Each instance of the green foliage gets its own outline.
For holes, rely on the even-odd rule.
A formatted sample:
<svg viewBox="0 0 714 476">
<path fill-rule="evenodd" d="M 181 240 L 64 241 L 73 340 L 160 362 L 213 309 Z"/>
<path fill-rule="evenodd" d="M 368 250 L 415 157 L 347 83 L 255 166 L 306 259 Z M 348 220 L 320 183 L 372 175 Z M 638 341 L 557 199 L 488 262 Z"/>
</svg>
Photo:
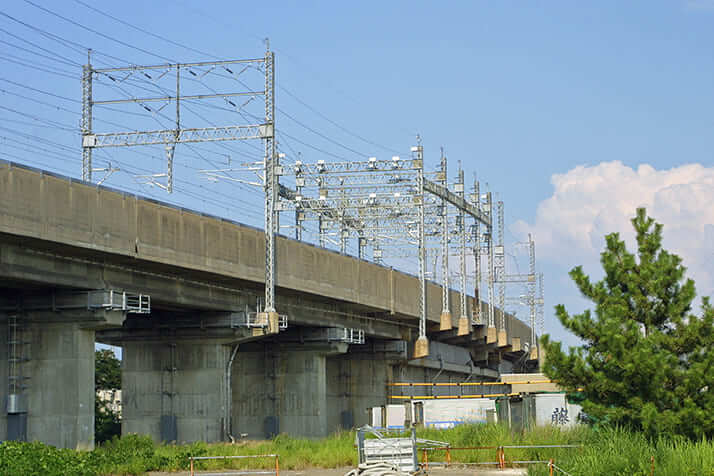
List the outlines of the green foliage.
<svg viewBox="0 0 714 476">
<path fill-rule="evenodd" d="M 116 357 L 113 351 L 109 349 L 103 349 L 101 350 L 95 350 L 95 390 L 116 390 L 121 389 L 121 362 Z"/>
<path fill-rule="evenodd" d="M 95 441 L 99 443 L 107 441 L 121 434 L 121 424 L 119 416 L 111 407 L 108 402 L 102 401 L 96 393 L 98 390 L 117 390 L 121 388 L 121 363 L 116 357 L 113 351 L 108 349 L 95 350 Z"/>
<path fill-rule="evenodd" d="M 571 474 L 576 475 L 601 476 L 647 476 L 651 475 L 652 461 L 654 456 L 655 475 L 710 475 L 714 475 L 714 443 L 703 440 L 694 441 L 681 437 L 670 438 L 660 437 L 655 439 L 647 438 L 644 434 L 613 427 L 606 427 L 596 431 L 588 431 L 583 434 L 582 448 L 568 451 L 562 450 L 560 454 L 547 456 L 553 458 L 556 465 Z M 547 465 L 535 465 L 529 468 L 529 475 L 544 476 L 549 474 Z M 554 474 L 562 474 L 556 470 Z"/>
<path fill-rule="evenodd" d="M 109 406 L 108 402 L 104 402 L 95 394 L 95 442 L 100 443 L 108 441 L 115 437 L 121 436 L 121 422 L 117 413 Z"/>
<path fill-rule="evenodd" d="M 635 228 L 638 248 L 637 257 L 628 251 L 617 233 L 606 236 L 606 248 L 600 255 L 606 277 L 593 284 L 579 265 L 569 273 L 583 295 L 595 304 L 595 316 L 589 310 L 571 317 L 562 305 L 556 307 L 557 316 L 564 326 L 584 341 L 584 346 L 564 352 L 559 342 L 551 341 L 548 335 L 543 338 L 546 358 L 544 372 L 572 393 L 581 387 L 582 409 L 597 423 L 619 425 L 642 431 L 651 438 L 661 435 L 683 435 L 692 439 L 714 436 L 714 311 L 707 298 L 703 299 L 702 316 L 691 314 L 691 305 L 696 293 L 693 280 L 684 278 L 685 270 L 679 257 L 662 249 L 662 226 L 647 216 L 644 209 L 639 209 L 632 223 Z"/>
<path fill-rule="evenodd" d="M 96 469 L 91 460 L 91 453 L 79 452 L 66 449 L 59 449 L 39 443 L 31 443 L 11 441 L 6 441 L 0 445 L 0 468 L 2 468 L 2 474 L 32 476 L 92 476 L 97 474 Z"/>
<path fill-rule="evenodd" d="M 310 468 L 338 468 L 357 465 L 354 432 L 341 432 L 319 441 L 281 435 L 270 441 L 244 442 L 235 445 L 196 443 L 185 445 L 155 445 L 148 436 L 130 435 L 112 440 L 91 451 L 62 450 L 39 443 L 7 442 L 0 444 L 0 474 L 35 476 L 80 476 L 143 475 L 150 471 L 179 471 L 189 469 L 189 456 L 259 455 L 279 453 L 281 469 L 306 470 Z M 452 447 L 513 445 L 582 444 L 582 448 L 535 448 L 506 450 L 506 461 L 554 459 L 557 465 L 574 475 L 649 475 L 650 457 L 655 456 L 656 474 L 669 475 L 714 475 L 714 443 L 702 440 L 697 442 L 682 438 L 660 438 L 654 441 L 641 434 L 615 428 L 592 429 L 586 426 L 564 429 L 549 426 L 514 433 L 502 425 L 463 425 L 449 430 L 422 429 L 418 431 L 418 437 L 450 443 Z M 272 458 L 251 460 L 216 460 L 197 464 L 199 470 L 256 469 L 271 469 L 275 463 Z M 496 462 L 496 449 L 452 451 L 452 462 Z M 531 466 L 529 474 L 548 475 L 546 465 Z M 445 461 L 445 452 L 430 452 L 429 461 Z"/>
</svg>

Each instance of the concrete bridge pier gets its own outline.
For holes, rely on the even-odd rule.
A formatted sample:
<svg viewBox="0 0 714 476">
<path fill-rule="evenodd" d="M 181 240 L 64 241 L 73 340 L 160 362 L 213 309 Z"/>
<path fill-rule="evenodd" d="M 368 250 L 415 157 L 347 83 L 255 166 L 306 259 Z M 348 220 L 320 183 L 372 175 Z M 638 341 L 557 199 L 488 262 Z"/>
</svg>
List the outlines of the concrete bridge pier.
<svg viewBox="0 0 714 476">
<path fill-rule="evenodd" d="M 94 448 L 94 399 L 95 331 L 104 327 L 121 325 L 126 312 L 105 307 L 91 308 L 92 298 L 104 297 L 104 291 L 71 294 L 53 293 L 21 296 L 17 293 L 0 293 L 0 400 L 3 405 L 0 415 L 0 440 L 40 441 L 60 448 L 89 449 Z"/>
<path fill-rule="evenodd" d="M 8 322 L 15 319 L 6 316 L 0 324 L 0 338 L 4 342 L 16 340 L 23 347 L 22 353 L 12 356 L 11 345 L 0 345 L 0 399 L 5 405 L 0 417 L 0 440 L 40 441 L 60 448 L 89 449 L 94 448 L 94 330 L 83 329 L 79 323 L 52 323 L 33 321 L 36 316 L 26 314 L 21 316 L 21 334 L 15 334 Z M 11 371 L 10 359 L 15 360 L 17 370 Z M 17 387 L 12 388 L 11 381 L 17 382 Z"/>
<path fill-rule="evenodd" d="M 311 343 L 297 344 L 268 341 L 241 346 L 233 366 L 233 426 L 235 434 L 245 433 L 254 438 L 270 437 L 279 433 L 286 433 L 310 437 L 325 437 L 330 431 L 328 393 L 335 382 L 328 381 L 328 361 L 332 356 L 344 354 L 348 349 L 348 343 Z"/>
<path fill-rule="evenodd" d="M 227 391 L 226 368 L 230 357 L 231 347 L 222 343 L 208 340 L 175 340 L 169 336 L 158 341 L 124 342 L 123 347 L 122 374 L 122 434 L 136 433 L 150 435 L 154 440 L 168 442 L 223 441 L 226 427 L 226 405 Z"/>
</svg>

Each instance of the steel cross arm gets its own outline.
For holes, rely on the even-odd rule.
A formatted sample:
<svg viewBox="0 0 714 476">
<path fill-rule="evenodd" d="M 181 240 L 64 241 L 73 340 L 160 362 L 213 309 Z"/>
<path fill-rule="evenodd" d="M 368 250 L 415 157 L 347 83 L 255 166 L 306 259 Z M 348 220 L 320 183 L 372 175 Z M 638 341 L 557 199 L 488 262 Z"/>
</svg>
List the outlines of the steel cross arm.
<svg viewBox="0 0 714 476">
<path fill-rule="evenodd" d="M 370 198 L 356 198 L 348 197 L 344 199 L 338 198 L 317 199 L 311 199 L 313 203 L 313 208 L 318 210 L 343 209 L 371 209 L 379 207 L 386 207 L 391 208 L 406 207 L 415 204 L 414 200 L 420 198 L 416 196 L 394 197 L 381 195 L 378 199 L 379 204 Z M 290 201 L 282 200 L 277 204 L 281 211 L 300 209 L 302 200 L 296 201 Z M 322 207 L 314 207 L 314 202 L 323 203 Z"/>
<path fill-rule="evenodd" d="M 108 68 L 92 69 L 92 72 L 101 73 L 127 71 L 136 71 L 158 69 L 168 69 L 172 68 L 214 66 L 221 66 L 233 64 L 254 63 L 265 63 L 265 58 L 258 58 L 256 59 L 249 59 L 229 60 L 204 62 L 163 64 L 157 65 L 148 65 L 144 66 L 134 65 L 124 67 Z"/>
<path fill-rule="evenodd" d="M 122 103 L 136 103 L 149 102 L 168 101 L 175 100 L 176 96 L 166 96 L 162 97 L 136 98 L 96 101 L 93 101 L 93 105 L 121 104 Z M 200 99 L 220 98 L 242 96 L 256 96 L 265 95 L 264 91 L 256 91 L 254 92 L 220 93 L 199 95 L 180 96 L 179 100 Z"/>
<path fill-rule="evenodd" d="M 384 258 L 387 259 L 391 258 L 404 259 L 419 257 L 418 248 L 415 246 L 405 247 L 399 244 L 399 247 L 392 248 L 384 243 L 380 243 L 381 248 L 384 252 Z M 435 248 L 425 248 L 425 256 L 432 257 L 440 255 L 440 250 Z M 417 243 L 410 242 L 410 245 L 414 245 Z"/>
<path fill-rule="evenodd" d="M 315 213 L 327 215 L 328 219 L 335 221 L 343 220 L 346 226 L 359 232 L 363 227 L 361 221 L 355 219 L 349 215 L 342 216 L 339 211 L 333 208 L 329 209 L 324 209 L 319 199 L 303 199 L 301 202 L 301 208 L 306 211 L 311 211 Z M 279 196 L 294 202 L 298 192 L 280 184 L 279 192 Z"/>
<path fill-rule="evenodd" d="M 291 167 L 286 167 L 283 173 L 285 175 L 313 175 L 358 172 L 373 172 L 377 173 L 382 172 L 401 172 L 410 171 L 415 172 L 422 166 L 422 161 L 417 159 L 400 159 L 398 160 L 379 160 L 371 161 L 367 160 L 344 162 L 327 162 L 307 163 L 297 162 Z"/>
<path fill-rule="evenodd" d="M 411 211 L 407 212 L 399 209 L 376 210 L 363 208 L 364 209 L 358 209 L 356 213 L 348 216 L 364 224 L 369 223 L 415 222 L 417 216 Z M 290 207 L 287 209 L 298 211 L 307 214 L 324 214 L 330 211 L 340 212 L 355 209 L 352 207 L 328 206 L 325 200 L 311 199 L 302 199 L 299 206 Z M 281 201 L 281 203 L 289 204 L 293 202 L 285 202 Z M 431 219 L 426 225 L 432 224 Z"/>
<path fill-rule="evenodd" d="M 414 183 L 415 171 L 407 170 L 374 173 L 355 172 L 339 173 L 306 174 L 302 173 L 294 175 L 296 179 L 304 179 L 305 186 L 314 187 L 338 186 L 349 185 L 358 186 L 356 185 L 405 186 L 410 186 L 415 187 Z M 283 175 L 290 176 L 294 174 L 289 173 L 289 167 L 283 167 Z"/>
<path fill-rule="evenodd" d="M 512 283 L 530 283 L 535 282 L 536 278 L 534 274 L 516 274 L 512 275 L 505 275 L 501 279 L 497 279 L 493 282 Z"/>
<path fill-rule="evenodd" d="M 375 192 L 382 190 L 393 191 L 413 191 L 415 187 L 412 182 L 405 180 L 393 181 L 383 180 L 379 181 L 353 180 L 354 176 L 347 176 L 334 175 L 330 176 L 310 177 L 311 183 L 306 180 L 300 182 L 302 187 L 311 190 L 315 189 L 324 190 L 363 190 L 373 188 Z"/>
<path fill-rule="evenodd" d="M 182 129 L 177 130 L 173 129 L 141 132 L 131 132 L 88 134 L 83 135 L 83 147 L 95 148 L 104 147 L 136 146 L 141 145 L 186 143 L 195 142 L 208 142 L 234 140 L 260 139 L 273 137 L 273 124 L 263 124 L 261 125 L 229 126 L 221 127 Z"/>
<path fill-rule="evenodd" d="M 329 202 L 342 200 L 346 203 L 351 203 L 358 201 L 370 202 L 374 206 L 379 206 L 384 202 L 388 204 L 390 200 L 398 200 L 401 204 L 403 199 L 412 198 L 412 201 L 416 200 L 417 195 L 404 191 L 401 192 L 388 189 L 383 189 L 379 187 L 367 188 L 361 188 L 353 191 L 350 187 L 346 187 L 344 197 L 340 194 L 341 190 L 337 189 L 322 189 L 318 196 L 308 197 L 303 194 L 297 196 L 296 200 L 302 200 L 306 198 L 312 198 Z M 330 194 L 328 190 L 333 190 L 334 193 Z M 349 191 L 353 192 L 348 194 Z"/>
<path fill-rule="evenodd" d="M 337 175 L 333 174 L 327 174 L 309 175 L 309 177 L 314 179 L 318 183 L 324 185 L 388 185 L 399 186 L 410 185 L 414 187 L 415 172 L 411 170 L 399 170 L 395 171 L 374 173 L 349 173 Z"/>
<path fill-rule="evenodd" d="M 491 227 L 491 217 L 478 209 L 478 208 L 455 193 L 438 184 L 427 179 L 424 179 L 424 190 L 445 200 L 458 208 L 463 209 L 468 214 L 486 226 Z"/>
</svg>

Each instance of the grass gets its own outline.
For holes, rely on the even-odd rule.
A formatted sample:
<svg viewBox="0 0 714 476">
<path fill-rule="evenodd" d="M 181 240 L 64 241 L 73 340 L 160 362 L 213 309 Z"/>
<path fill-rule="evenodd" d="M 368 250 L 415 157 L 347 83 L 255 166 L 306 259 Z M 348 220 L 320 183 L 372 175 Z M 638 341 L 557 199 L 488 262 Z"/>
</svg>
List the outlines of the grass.
<svg viewBox="0 0 714 476">
<path fill-rule="evenodd" d="M 0 445 L 0 467 L 9 474 L 60 476 L 140 475 L 148 471 L 175 471 L 188 469 L 190 456 L 256 455 L 280 454 L 280 469 L 336 468 L 356 465 L 355 432 L 341 432 L 324 439 L 304 439 L 281 435 L 270 441 L 248 441 L 233 445 L 197 443 L 184 445 L 156 445 L 147 437 L 131 435 L 104 444 L 90 452 L 60 450 L 37 443 L 6 442 Z M 546 460 L 553 458 L 556 464 L 574 476 L 651 475 L 651 456 L 655 457 L 655 475 L 697 475 L 714 476 L 714 442 L 667 438 L 650 441 L 640 434 L 618 429 L 595 429 L 581 427 L 565 430 L 555 427 L 541 427 L 522 432 L 512 432 L 507 428 L 496 425 L 463 425 L 449 430 L 422 429 L 417 433 L 420 438 L 448 442 L 453 447 L 480 446 L 564 444 L 582 444 L 582 448 L 572 449 L 543 448 L 539 449 L 506 449 L 506 460 Z M 235 468 L 273 468 L 274 460 L 270 458 L 251 460 L 214 460 L 200 463 L 197 469 L 208 470 Z M 468 463 L 496 460 L 496 449 L 452 451 L 452 461 Z M 530 475 L 548 475 L 548 468 L 543 464 L 530 466 Z M 444 451 L 429 454 L 430 461 L 445 460 Z"/>
</svg>

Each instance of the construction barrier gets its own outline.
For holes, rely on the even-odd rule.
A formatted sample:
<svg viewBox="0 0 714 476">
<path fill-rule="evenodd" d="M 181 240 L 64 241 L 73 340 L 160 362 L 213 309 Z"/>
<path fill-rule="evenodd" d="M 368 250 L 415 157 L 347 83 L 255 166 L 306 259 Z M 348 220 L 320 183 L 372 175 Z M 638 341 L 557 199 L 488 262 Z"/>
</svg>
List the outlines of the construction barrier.
<svg viewBox="0 0 714 476">
<path fill-rule="evenodd" d="M 226 476 L 249 475 L 272 475 L 279 476 L 279 456 L 276 454 L 269 454 L 265 455 L 252 455 L 230 456 L 210 456 L 190 457 L 190 476 L 195 476 L 195 463 L 199 461 L 224 459 L 225 460 L 229 459 L 233 460 L 240 459 L 266 459 L 270 458 L 274 459 L 274 468 L 271 470 L 231 470 L 230 472 L 206 473 L 200 473 L 200 476 Z"/>
<path fill-rule="evenodd" d="M 496 455 L 497 461 L 466 463 L 460 462 L 457 464 L 463 466 L 478 465 L 490 465 L 497 466 L 501 469 L 505 469 L 506 465 L 549 464 L 551 475 L 554 468 L 560 469 L 554 466 L 553 460 L 517 460 L 506 462 L 506 449 L 526 449 L 549 448 L 580 448 L 582 445 L 503 445 L 499 446 L 485 446 L 463 447 L 444 447 L 426 448 L 422 449 L 422 460 L 419 464 L 426 470 L 431 466 L 443 466 L 448 467 L 452 464 L 452 451 L 459 451 L 486 450 L 496 450 Z M 429 453 L 434 451 L 445 451 L 445 461 L 429 461 Z"/>
<path fill-rule="evenodd" d="M 459 387 L 482 386 L 514 385 L 523 384 L 542 384 L 557 383 L 552 380 L 533 380 L 531 381 L 521 381 L 505 382 L 501 381 L 497 382 L 419 382 L 415 383 L 409 382 L 401 382 L 389 383 L 388 386 L 395 387 Z"/>
<path fill-rule="evenodd" d="M 521 393 L 499 393 L 495 394 L 479 394 L 457 395 L 446 395 L 442 396 L 426 395 L 418 396 L 420 395 L 390 395 L 389 398 L 399 400 L 440 400 L 463 399 L 492 398 L 517 396 Z"/>
<path fill-rule="evenodd" d="M 532 385 L 558 383 L 554 380 L 542 380 L 527 380 L 508 382 L 395 382 L 387 384 L 387 387 L 404 388 L 424 387 L 429 388 L 450 387 L 454 387 L 462 389 L 466 387 L 486 387 L 516 385 Z M 389 398 L 400 400 L 429 400 L 446 399 L 471 398 L 485 398 L 512 397 L 521 394 L 517 392 L 513 393 L 495 393 L 476 395 L 442 395 L 389 395 Z M 582 387 L 577 389 L 582 392 Z"/>
</svg>

